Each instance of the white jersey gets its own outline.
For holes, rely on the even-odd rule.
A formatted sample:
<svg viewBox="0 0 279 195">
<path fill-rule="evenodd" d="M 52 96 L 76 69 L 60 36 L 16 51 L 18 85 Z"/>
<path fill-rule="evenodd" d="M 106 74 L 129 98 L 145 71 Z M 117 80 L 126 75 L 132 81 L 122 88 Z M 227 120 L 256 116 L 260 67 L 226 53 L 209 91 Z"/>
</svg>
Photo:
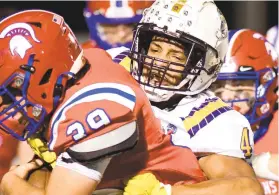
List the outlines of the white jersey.
<svg viewBox="0 0 279 195">
<path fill-rule="evenodd" d="M 253 138 L 253 133 L 251 130 L 250 125 L 246 118 L 242 115 L 228 106 L 220 99 L 207 93 L 202 93 L 197 96 L 189 98 L 189 97 L 182 99 L 177 106 L 173 110 L 169 111 L 162 110 L 154 106 L 153 109 L 155 116 L 161 120 L 161 124 L 163 129 L 166 134 L 171 133 L 171 139 L 173 144 L 176 145 L 190 148 L 198 156 L 202 156 L 213 153 L 248 159 L 251 157 L 254 145 Z"/>
<path fill-rule="evenodd" d="M 156 117 L 160 119 L 162 128 L 165 134 L 171 134 L 171 140 L 174 145 L 191 148 L 198 158 L 199 157 L 213 153 L 247 159 L 251 157 L 254 148 L 253 133 L 247 119 L 238 112 L 234 110 L 221 100 L 208 91 L 195 96 L 183 98 L 173 110 L 169 111 L 160 109 L 156 107 L 152 107 Z M 127 55 L 128 51 L 123 48 L 107 50 L 118 64 L 119 63 L 127 69 L 130 62 Z"/>
<path fill-rule="evenodd" d="M 267 31 L 266 37 L 269 42 L 274 46 L 278 54 L 279 52 L 279 48 L 278 33 L 278 25 L 274 26 Z"/>
</svg>

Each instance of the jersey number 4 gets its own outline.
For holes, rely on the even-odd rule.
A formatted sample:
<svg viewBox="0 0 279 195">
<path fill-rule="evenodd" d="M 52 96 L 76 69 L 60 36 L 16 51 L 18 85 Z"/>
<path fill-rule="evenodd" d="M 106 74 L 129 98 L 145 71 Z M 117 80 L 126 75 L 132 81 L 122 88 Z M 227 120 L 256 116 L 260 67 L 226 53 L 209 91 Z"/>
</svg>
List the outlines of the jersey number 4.
<svg viewBox="0 0 279 195">
<path fill-rule="evenodd" d="M 96 130 L 110 123 L 111 121 L 110 119 L 104 110 L 99 108 L 97 109 L 96 109 L 87 114 L 86 121 L 87 124 L 91 131 L 92 130 Z M 69 125 L 67 129 L 67 136 L 72 136 L 73 140 L 77 141 L 78 140 L 86 136 L 86 131 L 82 123 L 75 121 L 75 122 Z"/>
<path fill-rule="evenodd" d="M 246 128 L 243 128 L 241 139 L 241 142 L 240 147 L 244 154 L 245 158 L 249 159 L 251 157 L 252 153 L 252 149 L 249 138 L 249 129 L 245 127 Z"/>
</svg>

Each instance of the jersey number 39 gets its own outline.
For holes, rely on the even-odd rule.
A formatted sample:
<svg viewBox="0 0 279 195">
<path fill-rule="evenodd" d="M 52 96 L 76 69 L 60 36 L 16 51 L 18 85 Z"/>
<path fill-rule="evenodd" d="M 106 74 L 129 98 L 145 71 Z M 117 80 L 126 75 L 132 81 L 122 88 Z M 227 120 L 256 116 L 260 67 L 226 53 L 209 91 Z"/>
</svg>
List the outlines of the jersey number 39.
<svg viewBox="0 0 279 195">
<path fill-rule="evenodd" d="M 90 129 L 91 130 L 93 131 L 98 129 L 110 123 L 110 120 L 108 116 L 104 110 L 98 108 L 87 114 L 86 121 L 87 124 Z M 75 122 L 69 125 L 67 129 L 67 136 L 72 136 L 73 140 L 77 141 L 85 136 L 86 136 L 86 131 L 82 123 L 75 121 Z"/>
</svg>

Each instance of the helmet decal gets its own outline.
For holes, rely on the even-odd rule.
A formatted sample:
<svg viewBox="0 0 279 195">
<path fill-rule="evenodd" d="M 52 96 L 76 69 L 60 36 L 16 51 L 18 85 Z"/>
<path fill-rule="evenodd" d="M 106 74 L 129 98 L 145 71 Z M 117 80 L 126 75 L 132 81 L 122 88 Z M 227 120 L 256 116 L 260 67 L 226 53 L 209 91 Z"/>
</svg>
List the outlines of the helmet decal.
<svg viewBox="0 0 279 195">
<path fill-rule="evenodd" d="M 9 44 L 10 51 L 13 56 L 17 53 L 22 59 L 23 59 L 26 53 L 26 51 L 32 47 L 32 45 L 26 38 L 27 36 L 31 37 L 34 41 L 38 43 L 40 42 L 36 37 L 35 33 L 33 29 L 29 24 L 23 23 L 15 23 L 6 27 L 0 34 L 0 39 L 9 37 L 11 38 Z"/>
</svg>

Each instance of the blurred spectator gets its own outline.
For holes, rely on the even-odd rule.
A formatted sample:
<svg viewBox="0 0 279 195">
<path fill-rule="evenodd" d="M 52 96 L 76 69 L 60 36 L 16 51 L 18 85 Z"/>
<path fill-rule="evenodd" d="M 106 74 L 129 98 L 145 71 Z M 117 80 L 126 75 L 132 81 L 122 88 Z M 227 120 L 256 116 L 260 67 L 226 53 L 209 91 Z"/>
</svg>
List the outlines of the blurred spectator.
<svg viewBox="0 0 279 195">
<path fill-rule="evenodd" d="M 88 1 L 84 10 L 84 15 L 90 34 L 90 38 L 91 40 L 85 43 L 84 46 L 95 47 L 99 47 L 105 49 L 109 49 L 115 47 L 119 47 L 124 46 L 130 48 L 132 43 L 133 31 L 134 24 L 139 22 L 142 17 L 143 10 L 151 5 L 154 2 L 150 0 L 135 1 L 129 0 L 125 1 L 121 0 L 112 0 L 108 1 Z"/>
</svg>

